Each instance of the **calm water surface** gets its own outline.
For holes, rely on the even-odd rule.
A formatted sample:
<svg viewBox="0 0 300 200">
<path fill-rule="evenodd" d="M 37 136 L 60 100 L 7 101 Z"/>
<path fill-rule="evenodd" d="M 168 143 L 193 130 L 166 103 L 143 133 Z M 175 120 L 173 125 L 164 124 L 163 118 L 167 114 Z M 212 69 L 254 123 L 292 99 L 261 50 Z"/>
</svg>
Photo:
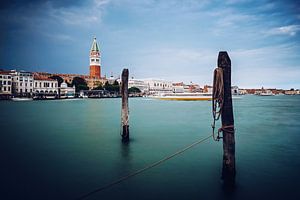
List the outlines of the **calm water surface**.
<svg viewBox="0 0 300 200">
<path fill-rule="evenodd" d="M 168 155 L 189 144 L 210 134 L 211 130 L 211 102 L 207 101 L 186 102 L 176 101 L 165 101 L 137 98 L 130 100 L 130 121 L 131 141 L 129 145 L 122 145 L 120 137 L 120 99 L 94 99 L 82 100 L 18 102 L 4 101 L 0 102 L 0 123 L 1 127 L 0 152 L 1 157 L 0 174 L 1 178 L 0 199 L 75 199 L 122 176 L 141 168 Z M 234 108 L 236 131 L 237 187 L 235 191 L 230 194 L 223 190 L 220 179 L 222 163 L 222 142 L 216 142 L 210 139 L 179 156 L 109 189 L 93 195 L 87 199 L 138 199 L 142 200 L 163 199 L 181 200 L 186 199 L 300 199 L 300 96 L 279 96 L 269 97 L 245 96 L 241 99 L 234 100 Z"/>
</svg>

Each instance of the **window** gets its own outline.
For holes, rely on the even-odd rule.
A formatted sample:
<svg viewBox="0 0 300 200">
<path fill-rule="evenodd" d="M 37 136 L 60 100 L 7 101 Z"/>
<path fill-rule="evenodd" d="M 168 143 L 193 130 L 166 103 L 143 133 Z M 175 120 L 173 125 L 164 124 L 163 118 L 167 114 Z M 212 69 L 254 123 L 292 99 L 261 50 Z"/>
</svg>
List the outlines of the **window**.
<svg viewBox="0 0 300 200">
<path fill-rule="evenodd" d="M 20 89 L 20 93 L 22 93 L 22 89 Z"/>
<path fill-rule="evenodd" d="M 53 88 L 53 83 L 51 83 L 51 87 Z"/>
<path fill-rule="evenodd" d="M 12 77 L 10 76 L 6 77 L 9 79 Z"/>
<path fill-rule="evenodd" d="M 30 87 L 32 87 L 32 83 L 30 83 Z"/>
<path fill-rule="evenodd" d="M 1 79 L 3 77 L 1 76 L 0 76 Z"/>
<path fill-rule="evenodd" d="M 4 91 L 6 91 L 6 87 L 3 87 Z"/>
<path fill-rule="evenodd" d="M 99 62 L 99 59 L 96 59 L 97 62 Z"/>
<path fill-rule="evenodd" d="M 37 82 L 35 82 L 35 87 L 37 87 Z"/>
<path fill-rule="evenodd" d="M 46 85 L 46 82 L 44 82 L 44 87 L 48 87 Z"/>
<path fill-rule="evenodd" d="M 6 81 L 3 81 L 3 85 L 6 85 Z"/>
<path fill-rule="evenodd" d="M 11 90 L 9 86 L 8 89 L 9 92 Z"/>
<path fill-rule="evenodd" d="M 32 89 L 30 89 L 30 92 L 32 92 Z"/>
<path fill-rule="evenodd" d="M 20 86 L 22 86 L 22 82 L 21 81 Z"/>
<path fill-rule="evenodd" d="M 25 89 L 26 94 L 27 93 L 27 89 Z"/>
<path fill-rule="evenodd" d="M 41 83 L 40 81 L 39 85 L 40 89 L 42 87 Z"/>
<path fill-rule="evenodd" d="M 11 85 L 11 81 L 8 81 L 7 84 L 10 85 Z"/>
<path fill-rule="evenodd" d="M 96 61 L 94 60 L 96 59 L 91 59 L 92 62 Z"/>
<path fill-rule="evenodd" d="M 25 83 L 25 87 L 27 87 L 27 83 Z"/>
</svg>

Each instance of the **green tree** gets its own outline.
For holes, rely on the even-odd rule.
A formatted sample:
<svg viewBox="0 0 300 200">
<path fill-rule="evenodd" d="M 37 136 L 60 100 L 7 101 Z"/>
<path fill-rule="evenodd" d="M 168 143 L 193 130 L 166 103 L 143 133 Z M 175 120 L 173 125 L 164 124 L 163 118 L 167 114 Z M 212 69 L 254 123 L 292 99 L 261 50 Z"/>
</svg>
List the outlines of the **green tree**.
<svg viewBox="0 0 300 200">
<path fill-rule="evenodd" d="M 77 93 L 78 92 L 81 90 L 87 90 L 89 89 L 86 82 L 83 78 L 79 77 L 74 77 L 72 81 L 72 85 L 75 85 L 75 89 Z"/>
<path fill-rule="evenodd" d="M 50 77 L 50 78 L 54 80 L 57 80 L 58 82 L 58 87 L 59 87 L 62 85 L 60 84 L 64 82 L 62 81 L 64 81 L 62 77 L 55 75 Z"/>
<path fill-rule="evenodd" d="M 113 84 L 109 84 L 107 81 L 104 86 L 105 90 L 109 91 L 110 92 L 119 92 L 120 88 L 119 84 L 116 80 Z"/>
<path fill-rule="evenodd" d="M 103 86 L 101 82 L 97 87 L 93 88 L 93 90 L 103 90 Z"/>
<path fill-rule="evenodd" d="M 130 94 L 141 93 L 141 90 L 139 88 L 135 87 L 132 87 L 128 89 L 128 91 Z"/>
</svg>

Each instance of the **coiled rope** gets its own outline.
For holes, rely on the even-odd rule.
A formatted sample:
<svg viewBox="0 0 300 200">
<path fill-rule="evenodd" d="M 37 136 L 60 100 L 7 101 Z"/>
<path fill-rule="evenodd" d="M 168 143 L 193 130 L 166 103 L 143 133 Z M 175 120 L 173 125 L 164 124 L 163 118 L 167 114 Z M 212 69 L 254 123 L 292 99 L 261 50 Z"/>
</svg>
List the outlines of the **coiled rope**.
<svg viewBox="0 0 300 200">
<path fill-rule="evenodd" d="M 217 120 L 219 120 L 220 117 L 222 112 L 224 99 L 224 88 L 223 73 L 223 69 L 218 67 L 214 70 L 213 83 L 212 103 L 212 113 L 213 117 L 212 132 L 213 139 L 216 141 L 218 141 L 223 137 L 220 137 L 220 132 L 224 131 L 223 130 L 222 128 L 219 128 L 217 134 L 217 136 L 215 136 L 215 124 Z"/>
<path fill-rule="evenodd" d="M 78 200 L 81 200 L 86 198 L 98 192 L 102 191 L 120 183 L 132 177 L 142 173 L 143 172 L 161 164 L 170 159 L 173 158 L 195 146 L 209 139 L 209 138 L 213 136 L 210 133 L 210 135 L 193 143 L 186 147 L 166 157 L 143 168 L 131 173 L 116 180 L 112 182 L 94 190 L 78 198 Z"/>
<path fill-rule="evenodd" d="M 220 133 L 223 132 L 233 134 L 235 130 L 233 125 L 228 125 L 226 126 L 222 125 L 222 127 L 218 129 L 217 134 L 217 136 L 215 136 L 215 125 L 216 121 L 218 121 L 221 115 L 223 110 L 224 100 L 224 86 L 223 73 L 223 69 L 219 67 L 217 67 L 214 71 L 213 81 L 213 85 L 212 104 L 212 115 L 213 115 L 212 132 L 213 140 L 218 141 L 223 137 L 220 137 Z"/>
</svg>

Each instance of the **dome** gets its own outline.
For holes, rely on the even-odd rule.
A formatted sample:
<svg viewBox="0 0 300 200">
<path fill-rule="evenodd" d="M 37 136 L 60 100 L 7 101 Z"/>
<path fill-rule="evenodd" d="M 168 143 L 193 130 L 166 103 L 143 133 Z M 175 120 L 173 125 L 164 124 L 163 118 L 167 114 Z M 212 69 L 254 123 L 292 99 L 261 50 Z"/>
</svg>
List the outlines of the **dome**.
<svg viewBox="0 0 300 200">
<path fill-rule="evenodd" d="M 63 82 L 61 85 L 61 88 L 67 88 L 67 86 L 68 88 L 67 83 Z"/>
</svg>

